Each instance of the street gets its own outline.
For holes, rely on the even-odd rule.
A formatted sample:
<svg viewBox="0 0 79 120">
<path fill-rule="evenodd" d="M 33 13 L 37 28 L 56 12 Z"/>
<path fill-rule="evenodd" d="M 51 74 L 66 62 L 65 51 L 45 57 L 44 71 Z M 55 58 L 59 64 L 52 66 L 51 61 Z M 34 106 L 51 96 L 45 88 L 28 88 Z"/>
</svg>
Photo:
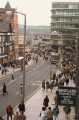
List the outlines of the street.
<svg viewBox="0 0 79 120">
<path fill-rule="evenodd" d="M 26 69 L 26 80 L 25 85 L 26 83 L 25 88 L 25 92 L 26 90 L 25 95 L 27 100 L 29 96 L 30 97 L 36 89 L 40 87 L 41 81 L 45 79 L 45 80 L 48 79 L 49 79 L 49 74 L 51 67 L 51 65 L 47 63 L 41 59 L 40 59 L 38 63 L 36 63 L 38 64 L 34 63 L 28 67 Z M 5 80 L 7 86 L 8 94 L 9 95 L 3 96 L 4 95 L 0 94 L 0 111 L 2 111 L 1 115 L 4 115 L 6 111 L 4 110 L 6 110 L 6 106 L 9 104 L 13 105 L 13 107 L 17 105 L 21 100 L 20 87 L 20 85 L 22 82 L 23 77 L 22 72 L 20 69 L 19 71 L 15 72 L 15 78 L 16 79 L 12 80 L 10 78 Z M 53 70 L 56 71 L 56 67 L 54 66 L 53 65 Z M 1 79 L 0 86 L 1 86 L 3 82 Z M 1 90 L 0 92 L 1 94 Z"/>
</svg>

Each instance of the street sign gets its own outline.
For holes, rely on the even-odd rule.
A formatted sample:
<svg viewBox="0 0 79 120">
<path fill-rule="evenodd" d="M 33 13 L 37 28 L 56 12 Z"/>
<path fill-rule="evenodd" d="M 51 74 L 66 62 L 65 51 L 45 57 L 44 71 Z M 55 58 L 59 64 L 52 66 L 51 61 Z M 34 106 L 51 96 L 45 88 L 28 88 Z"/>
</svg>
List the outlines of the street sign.
<svg viewBox="0 0 79 120">
<path fill-rule="evenodd" d="M 59 93 L 58 97 L 59 95 L 59 105 L 66 105 L 66 106 L 70 105 L 71 106 L 75 106 L 76 101 L 77 91 L 75 87 L 59 87 L 58 89 Z"/>
</svg>

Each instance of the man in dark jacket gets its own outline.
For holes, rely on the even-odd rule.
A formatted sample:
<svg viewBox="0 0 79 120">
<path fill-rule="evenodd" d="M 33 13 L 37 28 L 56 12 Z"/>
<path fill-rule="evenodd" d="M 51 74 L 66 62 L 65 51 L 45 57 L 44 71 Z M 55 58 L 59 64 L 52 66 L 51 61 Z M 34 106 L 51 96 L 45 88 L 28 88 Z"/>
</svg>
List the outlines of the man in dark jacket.
<svg viewBox="0 0 79 120">
<path fill-rule="evenodd" d="M 3 87 L 2 91 L 3 89 L 3 95 L 7 94 L 8 95 L 6 84 L 4 82 Z"/>
<path fill-rule="evenodd" d="M 6 108 L 7 116 L 7 120 L 9 120 L 10 117 L 11 119 L 12 120 L 13 111 L 13 107 L 10 105 L 9 104 Z"/>
<path fill-rule="evenodd" d="M 42 89 L 46 90 L 45 89 L 45 80 L 43 80 L 42 83 Z"/>
<path fill-rule="evenodd" d="M 45 107 L 46 109 L 48 107 L 49 99 L 47 95 L 46 96 L 44 99 L 43 104 Z"/>
<path fill-rule="evenodd" d="M 23 101 L 19 104 L 18 108 L 19 110 L 19 112 L 23 114 L 25 111 L 25 105 Z"/>
</svg>

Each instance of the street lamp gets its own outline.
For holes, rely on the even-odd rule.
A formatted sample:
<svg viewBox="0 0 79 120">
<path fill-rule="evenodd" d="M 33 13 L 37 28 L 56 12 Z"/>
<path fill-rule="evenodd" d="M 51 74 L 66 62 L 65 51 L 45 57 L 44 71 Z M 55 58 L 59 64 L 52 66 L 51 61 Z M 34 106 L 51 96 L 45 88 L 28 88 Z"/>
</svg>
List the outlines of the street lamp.
<svg viewBox="0 0 79 120">
<path fill-rule="evenodd" d="M 26 15 L 25 14 L 20 12 L 15 12 L 17 13 L 24 16 L 24 38 L 23 51 L 23 89 L 22 100 L 24 103 L 25 93 L 25 51 L 26 39 Z"/>
<path fill-rule="evenodd" d="M 24 35 L 23 48 L 23 84 L 22 82 L 23 87 L 22 98 L 23 103 L 24 102 L 25 94 L 25 50 L 26 38 L 26 14 L 25 14 L 21 12 L 15 11 L 7 11 L 7 14 L 13 14 L 11 13 L 16 14 L 18 14 L 23 16 L 24 18 Z"/>
</svg>

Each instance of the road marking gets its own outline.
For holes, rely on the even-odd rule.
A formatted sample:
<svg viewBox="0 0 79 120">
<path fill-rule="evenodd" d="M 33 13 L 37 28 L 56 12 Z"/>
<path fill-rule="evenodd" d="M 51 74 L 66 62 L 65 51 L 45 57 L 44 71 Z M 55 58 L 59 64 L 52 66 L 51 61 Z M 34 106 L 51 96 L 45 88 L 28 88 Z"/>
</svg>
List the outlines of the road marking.
<svg viewBox="0 0 79 120">
<path fill-rule="evenodd" d="M 41 81 L 36 81 L 30 84 L 34 85 L 40 85 L 41 83 Z"/>
</svg>

